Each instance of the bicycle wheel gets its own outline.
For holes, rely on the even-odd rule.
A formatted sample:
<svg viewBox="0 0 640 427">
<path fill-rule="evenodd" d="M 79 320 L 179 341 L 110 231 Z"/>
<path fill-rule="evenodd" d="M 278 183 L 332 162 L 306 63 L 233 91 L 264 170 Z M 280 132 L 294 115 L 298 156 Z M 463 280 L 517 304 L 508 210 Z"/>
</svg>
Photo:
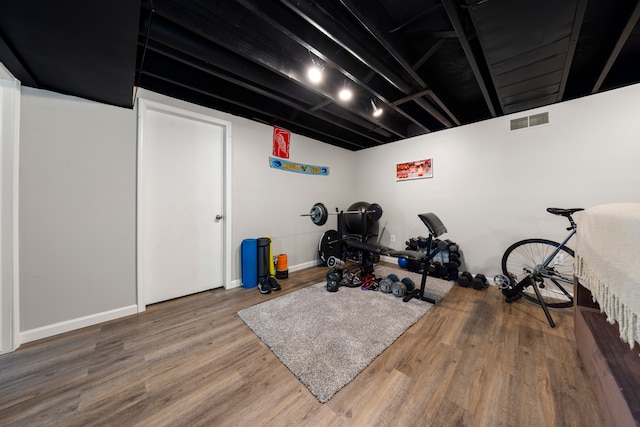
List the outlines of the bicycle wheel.
<svg viewBox="0 0 640 427">
<path fill-rule="evenodd" d="M 561 245 L 556 242 L 544 239 L 527 239 L 515 243 L 506 250 L 502 259 L 502 270 L 505 275 L 514 279 L 517 284 L 527 275 L 531 275 L 540 292 L 541 297 L 548 307 L 571 307 L 573 303 L 573 297 L 566 289 L 572 289 L 572 285 L 574 269 L 574 253 L 572 249 L 563 246 L 546 267 L 540 266 L 546 258 Z M 531 285 L 517 292 L 524 298 L 540 305 L 540 301 Z"/>
</svg>

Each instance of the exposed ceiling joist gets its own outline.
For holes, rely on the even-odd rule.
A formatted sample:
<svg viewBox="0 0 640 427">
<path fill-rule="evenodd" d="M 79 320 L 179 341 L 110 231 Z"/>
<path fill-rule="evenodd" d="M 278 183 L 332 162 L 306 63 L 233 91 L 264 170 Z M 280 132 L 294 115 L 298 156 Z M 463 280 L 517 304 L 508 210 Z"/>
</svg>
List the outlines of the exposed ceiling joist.
<svg viewBox="0 0 640 427">
<path fill-rule="evenodd" d="M 25 85 L 55 91 L 131 109 L 136 86 L 291 131 L 348 150 L 359 150 L 445 129 L 640 82 L 640 0 L 540 0 L 532 3 L 509 0 L 321 0 L 300 2 L 293 0 L 112 0 L 108 4 L 73 0 L 43 1 L 37 6 L 23 0 L 5 0 L 0 18 L 0 62 Z M 307 67 L 314 62 L 324 68 L 322 82 L 314 84 L 307 79 Z M 341 101 L 336 94 L 346 83 L 354 93 L 350 102 Z M 385 111 L 380 117 L 372 114 L 379 107 Z"/>
<path fill-rule="evenodd" d="M 614 46 L 610 53 L 604 66 L 598 77 L 598 78 L 591 91 L 591 93 L 595 93 L 599 91 L 613 65 L 632 32 L 637 25 L 640 18 L 640 1 L 638 1 L 630 15 L 624 27 L 617 38 Z"/>
</svg>

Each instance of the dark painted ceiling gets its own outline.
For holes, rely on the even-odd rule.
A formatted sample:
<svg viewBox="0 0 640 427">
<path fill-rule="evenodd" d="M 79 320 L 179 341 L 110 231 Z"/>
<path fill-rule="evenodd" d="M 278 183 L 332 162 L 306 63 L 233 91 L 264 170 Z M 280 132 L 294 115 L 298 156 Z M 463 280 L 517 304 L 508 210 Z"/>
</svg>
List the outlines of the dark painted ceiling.
<svg viewBox="0 0 640 427">
<path fill-rule="evenodd" d="M 26 86 L 41 88 L 119 106 L 132 107 L 136 86 L 290 130 L 348 150 L 357 150 L 640 82 L 640 2 L 636 0 L 282 0 L 112 0 L 105 2 L 78 0 L 0 0 L 0 61 Z M 307 68 L 314 62 L 324 68 L 324 82 L 314 85 L 306 78 Z M 355 93 L 350 103 L 338 100 L 337 92 L 346 85 Z M 385 113 L 374 119 L 372 102 Z"/>
</svg>

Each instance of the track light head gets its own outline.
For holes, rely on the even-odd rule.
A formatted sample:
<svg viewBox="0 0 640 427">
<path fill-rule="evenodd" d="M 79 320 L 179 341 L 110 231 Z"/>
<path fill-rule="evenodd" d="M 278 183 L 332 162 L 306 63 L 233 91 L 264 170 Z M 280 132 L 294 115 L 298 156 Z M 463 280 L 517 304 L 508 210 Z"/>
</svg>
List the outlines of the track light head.
<svg viewBox="0 0 640 427">
<path fill-rule="evenodd" d="M 346 88 L 341 89 L 339 93 L 339 98 L 344 101 L 347 101 L 351 99 L 352 97 L 352 93 L 350 89 L 345 87 Z"/>
<path fill-rule="evenodd" d="M 313 60 L 313 64 L 309 67 L 307 74 L 308 79 L 314 84 L 317 84 L 321 82 L 323 78 L 323 67 L 322 67 L 314 61 Z"/>
<path fill-rule="evenodd" d="M 381 116 L 383 112 L 383 109 L 376 106 L 374 99 L 371 99 L 371 103 L 373 108 L 373 116 L 376 117 L 376 118 Z"/>
<path fill-rule="evenodd" d="M 351 90 L 347 85 L 346 79 L 343 87 L 338 94 L 340 99 L 343 101 L 348 101 L 352 98 L 353 94 Z"/>
</svg>

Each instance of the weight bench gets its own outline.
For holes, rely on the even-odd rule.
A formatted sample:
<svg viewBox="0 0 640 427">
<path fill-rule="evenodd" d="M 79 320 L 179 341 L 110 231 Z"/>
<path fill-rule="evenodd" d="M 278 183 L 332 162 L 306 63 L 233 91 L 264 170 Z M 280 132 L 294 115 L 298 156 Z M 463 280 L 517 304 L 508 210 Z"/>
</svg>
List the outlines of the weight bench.
<svg viewBox="0 0 640 427">
<path fill-rule="evenodd" d="M 345 244 L 349 247 L 359 250 L 363 252 L 362 259 L 368 259 L 367 254 L 385 255 L 400 258 L 406 258 L 418 262 L 422 269 L 422 275 L 420 289 L 415 289 L 403 297 L 403 302 L 407 302 L 413 298 L 415 298 L 435 304 L 435 300 L 424 295 L 428 271 L 429 261 L 434 258 L 441 249 L 440 247 L 431 248 L 433 239 L 447 232 L 446 228 L 439 218 L 433 213 L 425 213 L 417 215 L 429 230 L 429 236 L 427 240 L 427 253 L 409 250 L 396 251 L 391 248 L 376 244 L 363 242 L 354 240 L 346 240 Z"/>
</svg>

